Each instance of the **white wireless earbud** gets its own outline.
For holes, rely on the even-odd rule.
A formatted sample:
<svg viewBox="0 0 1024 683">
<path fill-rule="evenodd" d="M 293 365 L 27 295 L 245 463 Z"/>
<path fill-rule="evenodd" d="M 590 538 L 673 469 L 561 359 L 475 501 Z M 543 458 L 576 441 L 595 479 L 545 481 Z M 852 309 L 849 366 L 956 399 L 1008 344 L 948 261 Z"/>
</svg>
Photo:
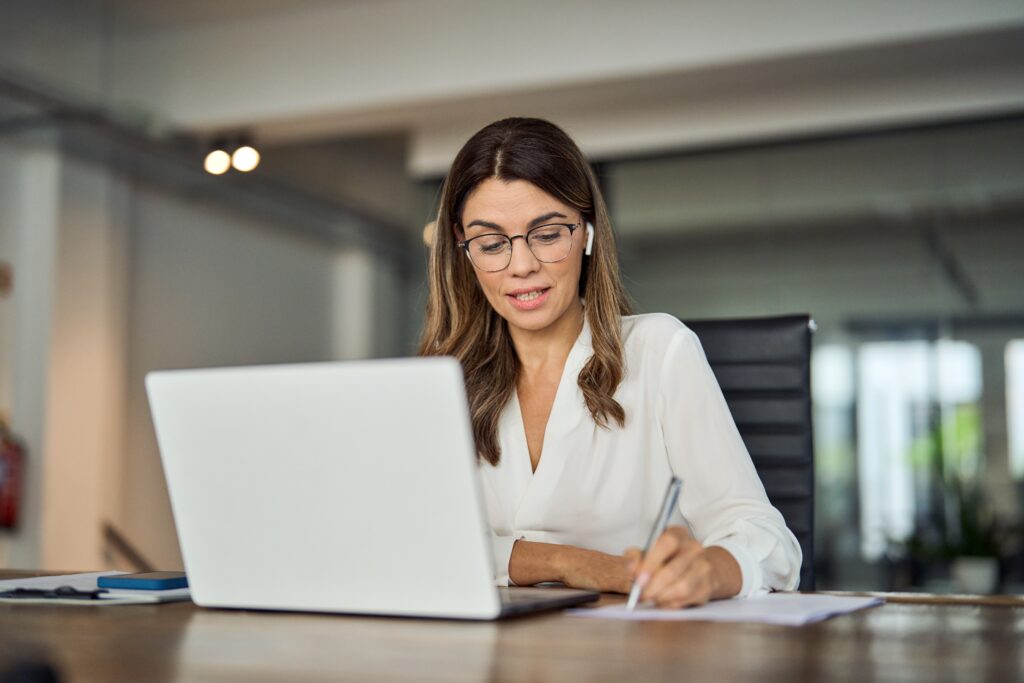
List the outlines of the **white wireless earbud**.
<svg viewBox="0 0 1024 683">
<path fill-rule="evenodd" d="M 594 229 L 593 225 L 588 221 L 586 225 L 587 235 L 587 240 L 585 248 L 585 255 L 591 255 L 593 243 L 594 235 Z"/>
</svg>

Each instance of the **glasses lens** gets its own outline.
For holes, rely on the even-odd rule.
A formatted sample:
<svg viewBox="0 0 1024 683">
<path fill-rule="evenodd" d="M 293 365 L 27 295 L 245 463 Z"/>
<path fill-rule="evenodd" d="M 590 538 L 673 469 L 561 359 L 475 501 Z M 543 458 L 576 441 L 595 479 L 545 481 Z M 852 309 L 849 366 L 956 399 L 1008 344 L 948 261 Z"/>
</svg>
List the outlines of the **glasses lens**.
<svg viewBox="0 0 1024 683">
<path fill-rule="evenodd" d="M 502 235 L 485 235 L 470 240 L 467 245 L 470 258 L 475 265 L 485 271 L 495 271 L 503 269 L 508 265 L 510 257 L 510 240 Z"/>
<path fill-rule="evenodd" d="M 567 257 L 571 249 L 572 242 L 570 228 L 565 225 L 549 225 L 536 228 L 529 233 L 527 237 L 529 247 L 538 260 L 549 263 L 560 261 Z"/>
</svg>

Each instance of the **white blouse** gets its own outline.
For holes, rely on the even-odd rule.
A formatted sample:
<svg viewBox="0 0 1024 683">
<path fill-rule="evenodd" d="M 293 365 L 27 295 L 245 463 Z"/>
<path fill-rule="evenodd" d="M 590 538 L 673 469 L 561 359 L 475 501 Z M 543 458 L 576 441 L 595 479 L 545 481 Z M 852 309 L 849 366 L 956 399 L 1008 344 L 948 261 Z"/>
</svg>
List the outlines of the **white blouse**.
<svg viewBox="0 0 1024 683">
<path fill-rule="evenodd" d="M 802 552 L 779 512 L 769 502 L 695 333 L 666 313 L 623 317 L 622 328 L 626 372 L 614 396 L 626 411 L 625 427 L 600 428 L 592 419 L 576 379 L 592 352 L 590 329 L 586 322 L 566 361 L 545 432 L 542 453 L 536 472 L 532 470 L 519 403 L 515 391 L 499 423 L 500 463 L 495 467 L 481 460 L 480 471 L 493 537 L 496 583 L 508 585 L 508 562 L 516 539 L 572 545 L 620 555 L 630 546 L 643 547 L 660 507 L 668 483 L 673 473 L 685 482 L 670 525 L 684 524 L 702 545 L 723 547 L 735 557 L 743 575 L 741 596 L 769 589 L 792 590 L 798 585 Z"/>
</svg>

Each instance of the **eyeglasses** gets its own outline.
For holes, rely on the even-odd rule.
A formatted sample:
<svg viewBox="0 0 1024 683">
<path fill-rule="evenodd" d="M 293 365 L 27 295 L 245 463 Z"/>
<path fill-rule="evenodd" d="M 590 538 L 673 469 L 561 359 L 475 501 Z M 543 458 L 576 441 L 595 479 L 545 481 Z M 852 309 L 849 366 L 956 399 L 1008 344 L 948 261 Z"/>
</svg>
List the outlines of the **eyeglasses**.
<svg viewBox="0 0 1024 683">
<path fill-rule="evenodd" d="M 457 243 L 458 247 L 465 250 L 474 266 L 485 272 L 495 272 L 503 270 L 509 266 L 512 256 L 512 244 L 515 239 L 524 239 L 533 256 L 539 261 L 546 263 L 558 262 L 568 257 L 572 247 L 572 233 L 581 226 L 577 224 L 546 224 L 531 229 L 524 235 L 508 236 L 496 233 L 482 235 Z"/>
</svg>

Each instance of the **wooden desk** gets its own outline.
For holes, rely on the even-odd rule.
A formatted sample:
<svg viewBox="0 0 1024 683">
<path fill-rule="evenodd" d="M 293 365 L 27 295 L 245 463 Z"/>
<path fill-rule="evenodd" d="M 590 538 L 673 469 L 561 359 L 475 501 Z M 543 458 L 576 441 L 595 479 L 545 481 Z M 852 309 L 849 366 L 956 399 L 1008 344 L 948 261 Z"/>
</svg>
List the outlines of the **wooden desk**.
<svg viewBox="0 0 1024 683">
<path fill-rule="evenodd" d="M 34 655 L 50 657 L 68 682 L 153 681 L 570 681 L 785 681 L 1024 681 L 1024 603 L 972 604 L 941 599 L 926 603 L 919 597 L 913 602 L 898 602 L 802 628 L 761 625 L 684 622 L 629 622 L 579 619 L 556 613 L 497 623 L 478 623 L 207 610 L 188 604 L 101 607 L 0 605 L 0 669 L 14 658 Z"/>
</svg>

